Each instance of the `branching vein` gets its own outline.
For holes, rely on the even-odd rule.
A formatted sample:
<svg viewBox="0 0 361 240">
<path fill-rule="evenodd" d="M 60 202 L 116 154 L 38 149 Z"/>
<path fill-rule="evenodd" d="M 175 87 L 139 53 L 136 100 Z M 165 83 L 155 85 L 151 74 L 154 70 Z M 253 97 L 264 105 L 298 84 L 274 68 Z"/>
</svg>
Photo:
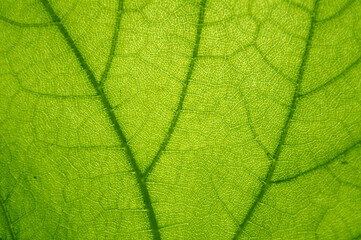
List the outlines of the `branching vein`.
<svg viewBox="0 0 361 240">
<path fill-rule="evenodd" d="M 145 207 L 147 209 L 148 217 L 154 240 L 155 239 L 161 239 L 158 225 L 154 210 L 151 201 L 149 191 L 146 184 L 142 173 L 136 161 L 118 120 L 117 119 L 110 103 L 101 85 L 97 80 L 94 73 L 81 52 L 70 35 L 68 31 L 65 27 L 61 22 L 59 17 L 54 10 L 48 1 L 49 0 L 41 0 L 42 3 L 45 9 L 51 17 L 53 21 L 57 23 L 56 25 L 63 37 L 66 42 L 73 52 L 80 65 L 85 72 L 91 84 L 94 88 L 96 92 L 99 97 L 113 128 L 116 133 L 121 145 L 124 149 L 128 161 L 132 168 L 135 173 L 136 179 L 142 195 Z M 123 4 L 121 0 L 118 4 L 121 9 Z M 111 60 L 106 63 L 111 65 Z M 120 21 L 119 16 L 116 21 Z M 114 32 L 117 33 L 118 29 Z M 112 50 L 109 52 L 112 53 Z M 115 38 L 113 35 L 113 39 Z M 115 48 L 115 46 L 111 48 Z"/>
<path fill-rule="evenodd" d="M 271 180 L 284 144 L 296 109 L 297 103 L 299 96 L 300 89 L 304 74 L 307 62 L 308 62 L 310 50 L 312 46 L 312 41 L 314 33 L 318 7 L 319 0 L 315 0 L 309 31 L 304 52 L 297 76 L 296 86 L 294 92 L 291 103 L 290 108 L 283 125 L 279 139 L 278 144 L 272 157 L 269 169 L 266 175 L 265 180 L 253 203 L 249 209 L 244 219 L 237 230 L 233 238 L 233 239 L 237 239 L 242 232 L 245 226 L 247 225 L 255 210 L 257 205 L 261 202 L 264 195 L 271 184 Z"/>
<path fill-rule="evenodd" d="M 5 214 L 3 215 L 6 221 L 9 232 L 12 240 L 16 240 L 17 238 L 14 231 L 10 217 L 7 210 L 5 206 L 5 202 L 0 194 L 0 204 L 2 211 Z"/>
<path fill-rule="evenodd" d="M 349 147 L 345 149 L 345 150 L 338 154 L 334 157 L 315 167 L 301 173 L 300 173 L 288 178 L 274 181 L 272 181 L 270 182 L 276 184 L 280 183 L 289 182 L 298 178 L 309 173 L 327 166 L 332 163 L 338 160 L 341 156 L 345 156 L 346 155 L 351 151 L 356 148 L 360 146 L 361 142 L 360 140 Z"/>
<path fill-rule="evenodd" d="M 179 117 L 181 112 L 183 108 L 184 101 L 186 96 L 190 80 L 192 76 L 196 62 L 198 58 L 198 54 L 204 21 L 206 5 L 207 0 L 203 0 L 200 4 L 199 16 L 198 18 L 197 29 L 194 46 L 190 62 L 186 76 L 186 80 L 183 84 L 181 95 L 173 118 L 169 128 L 167 132 L 166 136 L 161 144 L 159 149 L 156 154 L 151 163 L 144 173 L 145 177 L 149 175 L 160 158 L 162 154 L 169 142 L 178 122 Z"/>
</svg>

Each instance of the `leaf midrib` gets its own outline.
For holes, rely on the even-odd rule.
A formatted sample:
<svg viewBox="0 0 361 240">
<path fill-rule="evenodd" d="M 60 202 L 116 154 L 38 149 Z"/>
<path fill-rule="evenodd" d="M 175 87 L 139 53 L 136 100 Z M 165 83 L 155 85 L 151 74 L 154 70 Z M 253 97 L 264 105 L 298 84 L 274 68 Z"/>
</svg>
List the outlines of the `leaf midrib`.
<svg viewBox="0 0 361 240">
<path fill-rule="evenodd" d="M 254 212 L 256 207 L 262 200 L 264 195 L 271 184 L 272 177 L 277 165 L 279 157 L 282 151 L 282 148 L 285 142 L 290 126 L 292 120 L 296 109 L 298 98 L 299 100 L 300 94 L 301 84 L 303 79 L 306 65 L 308 61 L 314 33 L 317 14 L 319 2 L 319 0 L 315 0 L 311 17 L 310 25 L 307 39 L 305 49 L 300 66 L 298 70 L 296 85 L 289 110 L 284 122 L 279 139 L 278 144 L 274 152 L 270 166 L 266 175 L 265 181 L 248 211 L 244 219 L 238 228 L 233 238 L 234 240 L 238 239 L 244 228 L 248 223 Z"/>
</svg>

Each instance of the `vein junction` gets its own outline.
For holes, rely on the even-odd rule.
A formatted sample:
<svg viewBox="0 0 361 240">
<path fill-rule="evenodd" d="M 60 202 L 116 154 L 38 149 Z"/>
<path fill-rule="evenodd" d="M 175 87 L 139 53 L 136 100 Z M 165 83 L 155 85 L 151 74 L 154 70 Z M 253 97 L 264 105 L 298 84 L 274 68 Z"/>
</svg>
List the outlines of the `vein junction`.
<svg viewBox="0 0 361 240">
<path fill-rule="evenodd" d="M 150 226 L 154 239 L 160 239 L 160 234 L 158 225 L 154 210 L 151 201 L 149 191 L 142 173 L 134 157 L 134 155 L 127 141 L 119 122 L 116 117 L 112 107 L 102 87 L 101 83 L 96 78 L 94 73 L 81 52 L 65 27 L 61 22 L 59 17 L 54 10 L 48 1 L 49 0 L 41 0 L 42 3 L 45 9 L 55 23 L 67 44 L 73 52 L 79 64 L 86 74 L 88 79 L 99 97 L 102 104 L 114 130 L 116 133 L 119 141 L 124 148 L 127 159 L 135 174 L 139 189 L 142 195 L 144 205 L 147 211 Z M 108 60 L 103 76 L 107 75 L 107 70 L 110 66 L 112 60 Z M 123 7 L 123 1 L 119 1 L 118 6 L 119 15 Z M 119 23 L 117 21 L 114 33 L 118 34 Z M 112 46 L 110 53 L 112 55 L 116 46 Z M 116 19 L 120 22 L 120 16 Z M 113 39 L 118 37 L 113 35 Z M 112 44 L 117 43 L 114 40 Z"/>
<path fill-rule="evenodd" d="M 123 11 L 123 0 L 119 0 L 118 5 L 116 21 L 110 50 L 107 62 L 103 73 L 102 73 L 100 81 L 97 80 L 93 71 L 80 50 L 54 10 L 48 0 L 40 0 L 48 14 L 49 14 L 55 24 L 66 42 L 73 52 L 79 64 L 86 74 L 88 79 L 96 92 L 114 129 L 120 142 L 124 149 L 127 159 L 135 174 L 139 189 L 142 194 L 144 205 L 148 214 L 148 218 L 153 236 L 153 239 L 161 239 L 159 228 L 155 213 L 152 204 L 148 187 L 147 186 L 146 179 L 149 174 L 154 168 L 156 162 L 157 162 L 169 141 L 176 126 L 183 104 L 196 62 L 204 20 L 206 0 L 201 0 L 195 40 L 192 56 L 184 84 L 182 90 L 175 116 L 172 121 L 167 134 L 160 147 L 155 157 L 150 165 L 143 174 L 139 166 L 136 161 L 136 160 L 119 122 L 115 114 L 108 98 L 103 89 L 104 83 L 107 79 L 114 55 L 118 38 L 121 18 L 121 14 Z"/>
<path fill-rule="evenodd" d="M 315 0 L 314 6 L 313 8 L 309 30 L 305 48 L 300 66 L 298 71 L 296 84 L 289 110 L 284 122 L 279 139 L 278 144 L 271 158 L 271 162 L 263 184 L 260 190 L 256 196 L 255 200 L 249 209 L 244 219 L 238 228 L 233 238 L 234 239 L 238 239 L 238 238 L 254 213 L 257 206 L 262 200 L 268 188 L 270 187 L 273 174 L 276 168 L 276 166 L 286 139 L 297 106 L 297 102 L 299 98 L 300 90 L 304 74 L 309 57 L 310 50 L 312 46 L 312 41 L 315 29 L 319 0 Z"/>
</svg>

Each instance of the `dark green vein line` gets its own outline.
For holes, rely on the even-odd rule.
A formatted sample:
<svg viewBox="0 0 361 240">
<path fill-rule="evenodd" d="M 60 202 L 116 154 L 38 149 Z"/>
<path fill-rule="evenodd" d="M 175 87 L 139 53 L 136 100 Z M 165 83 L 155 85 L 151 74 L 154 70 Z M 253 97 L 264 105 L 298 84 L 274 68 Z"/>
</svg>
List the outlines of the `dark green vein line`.
<svg viewBox="0 0 361 240">
<path fill-rule="evenodd" d="M 139 186 L 148 215 L 150 225 L 154 239 L 161 239 L 158 225 L 154 210 L 151 201 L 149 191 L 144 180 L 142 172 L 137 164 L 133 154 L 124 134 L 114 112 L 112 110 L 112 106 L 107 98 L 105 93 L 98 82 L 93 72 L 88 64 L 77 46 L 65 27 L 60 21 L 60 19 L 48 1 L 49 0 L 40 0 L 44 6 L 45 9 L 53 20 L 58 28 L 64 39 L 73 52 L 80 65 L 85 72 L 91 84 L 94 88 L 97 94 L 100 98 L 102 104 L 116 133 L 121 144 L 124 148 L 125 153 L 128 161 L 132 168 L 135 173 L 136 179 Z"/>
<path fill-rule="evenodd" d="M 272 19 L 268 19 L 264 22 L 266 22 L 266 21 L 273 25 L 279 29 L 284 33 L 293 38 L 299 39 L 303 41 L 306 41 L 305 37 L 302 36 L 297 34 L 292 33 L 284 27 L 279 23 L 276 21 Z"/>
<path fill-rule="evenodd" d="M 178 122 L 179 117 L 181 112 L 183 108 L 184 101 L 186 96 L 190 80 L 192 76 L 196 62 L 198 58 L 198 54 L 200 43 L 202 31 L 204 25 L 204 21 L 206 5 L 207 0 L 201 0 L 198 18 L 197 29 L 194 46 L 191 58 L 186 77 L 179 100 L 176 111 L 166 135 L 166 136 L 160 146 L 160 147 L 152 161 L 144 173 L 145 179 L 151 173 L 162 154 L 169 142 Z"/>
<path fill-rule="evenodd" d="M 218 190 L 214 184 L 214 181 L 211 175 L 209 175 L 210 179 L 210 183 L 211 183 L 213 190 L 214 188 L 214 193 L 218 199 L 222 206 L 224 208 L 228 215 L 236 225 L 239 225 L 239 223 L 237 219 L 229 209 L 226 204 L 222 199 L 220 195 L 218 194 Z"/>
<path fill-rule="evenodd" d="M 48 98 L 61 99 L 91 99 L 99 96 L 95 95 L 65 95 L 51 94 L 36 92 L 26 88 L 20 85 L 20 87 L 23 91 L 27 93 L 32 94 L 38 97 Z"/>
<path fill-rule="evenodd" d="M 349 0 L 341 9 L 334 14 L 324 19 L 317 21 L 321 23 L 326 22 L 327 22 L 340 16 L 355 2 L 357 1 L 355 0 Z"/>
<path fill-rule="evenodd" d="M 261 202 L 263 197 L 271 183 L 271 180 L 284 144 L 289 130 L 291 121 L 293 118 L 296 108 L 297 102 L 299 95 L 301 85 L 305 70 L 306 65 L 308 61 L 314 33 L 315 27 L 315 22 L 317 15 L 319 0 L 315 0 L 314 6 L 311 19 L 309 31 L 306 43 L 305 49 L 300 66 L 298 71 L 296 85 L 294 93 L 292 99 L 289 111 L 284 122 L 279 139 L 278 144 L 272 157 L 273 160 L 271 161 L 269 169 L 266 175 L 265 181 L 257 195 L 255 200 L 249 209 L 243 221 L 239 226 L 233 238 L 233 239 L 237 239 L 246 225 L 249 221 L 253 214 L 258 203 Z"/>
<path fill-rule="evenodd" d="M 305 12 L 306 13 L 310 13 L 311 15 L 312 11 L 311 10 L 301 4 L 295 2 L 291 0 L 283 0 L 283 2 L 285 2 L 289 4 L 289 5 L 301 10 Z"/>
<path fill-rule="evenodd" d="M 241 96 L 242 99 L 244 104 L 243 104 L 245 108 L 247 118 L 250 129 L 253 135 L 253 137 L 257 143 L 262 149 L 267 157 L 270 159 L 272 157 L 270 153 L 266 147 L 259 138 L 259 137 L 254 127 L 250 112 L 248 103 L 246 99 L 243 94 L 243 93 L 240 92 Z"/>
<path fill-rule="evenodd" d="M 255 49 L 259 54 L 260 56 L 266 64 L 267 65 L 272 69 L 279 75 L 284 78 L 288 81 L 293 84 L 295 84 L 295 81 L 285 73 L 279 68 L 277 67 L 273 64 L 269 60 L 266 56 L 266 55 L 255 43 L 254 47 Z"/>
<path fill-rule="evenodd" d="M 10 217 L 4 203 L 4 201 L 1 195 L 0 196 L 0 203 L 2 211 L 4 212 L 4 216 L 7 224 L 10 235 L 12 240 L 16 240 L 17 239 L 11 222 Z"/>
<path fill-rule="evenodd" d="M 34 27 L 36 28 L 47 27 L 55 25 L 55 23 L 54 22 L 44 23 L 23 23 L 12 20 L 3 16 L 0 16 L 0 20 L 1 20 L 9 24 L 19 27 Z"/>
<path fill-rule="evenodd" d="M 343 185 L 349 186 L 353 188 L 355 188 L 361 190 L 361 186 L 355 184 L 351 182 L 349 182 L 345 180 L 343 180 L 336 174 L 327 166 L 325 166 L 325 167 L 330 175 L 339 183 Z"/>
<path fill-rule="evenodd" d="M 100 83 L 101 86 L 104 85 L 106 79 L 107 79 L 109 71 L 111 67 L 114 56 L 119 35 L 120 25 L 122 14 L 124 7 L 124 0 L 119 0 L 118 3 L 118 7 L 116 16 L 116 20 L 112 39 L 111 46 L 105 68 L 101 76 Z"/>
<path fill-rule="evenodd" d="M 339 74 L 334 77 L 330 80 L 328 81 L 324 84 L 317 87 L 310 91 L 300 95 L 299 98 L 303 98 L 307 96 L 310 96 L 326 88 L 334 83 L 342 77 L 344 76 L 360 63 L 361 63 L 361 55 L 358 59 L 351 64 Z"/>
<path fill-rule="evenodd" d="M 276 184 L 282 183 L 286 182 L 289 182 L 309 173 L 319 169 L 323 168 L 336 161 L 342 156 L 346 155 L 355 148 L 359 146 L 360 146 L 361 142 L 361 140 L 359 141 L 347 148 L 343 151 L 332 158 L 317 166 L 295 175 L 291 177 L 274 181 L 272 181 L 269 183 Z"/>
</svg>

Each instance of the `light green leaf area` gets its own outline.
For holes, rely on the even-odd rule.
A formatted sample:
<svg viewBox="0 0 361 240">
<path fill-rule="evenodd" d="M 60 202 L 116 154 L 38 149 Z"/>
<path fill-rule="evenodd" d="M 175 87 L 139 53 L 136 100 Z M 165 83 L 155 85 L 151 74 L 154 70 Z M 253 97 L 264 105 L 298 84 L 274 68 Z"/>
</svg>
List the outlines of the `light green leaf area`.
<svg viewBox="0 0 361 240">
<path fill-rule="evenodd" d="M 361 235 L 361 0 L 84 0 L 0 0 L 0 239 L 232 239 L 359 239 Z"/>
</svg>

